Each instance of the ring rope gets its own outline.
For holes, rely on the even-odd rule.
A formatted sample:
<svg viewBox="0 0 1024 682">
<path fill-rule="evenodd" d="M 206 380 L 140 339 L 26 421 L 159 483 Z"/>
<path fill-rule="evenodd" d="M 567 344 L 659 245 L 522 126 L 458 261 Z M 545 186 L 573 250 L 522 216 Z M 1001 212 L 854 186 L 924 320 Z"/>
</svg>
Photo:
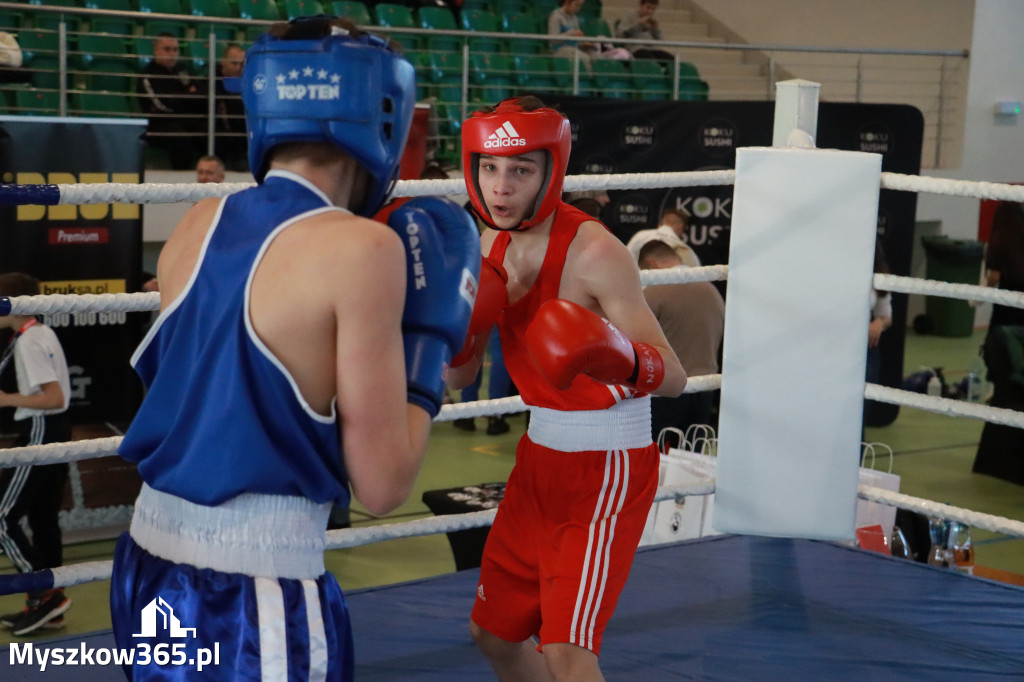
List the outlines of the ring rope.
<svg viewBox="0 0 1024 682">
<path fill-rule="evenodd" d="M 39 315 L 82 312 L 136 312 L 157 311 L 160 306 L 159 292 L 124 294 L 55 294 L 34 296 L 0 297 L 0 315 Z M 875 274 L 873 282 L 876 290 L 912 294 L 931 295 L 998 304 L 1024 309 L 1024 292 L 1011 291 L 976 285 L 952 283 L 886 274 Z M 692 267 L 683 266 L 660 270 L 645 270 L 640 273 L 642 285 L 721 281 L 727 280 L 728 265 Z"/>
<path fill-rule="evenodd" d="M 8 448 L 0 450 L 0 469 L 26 465 L 38 465 L 77 461 L 108 456 L 116 456 L 123 437 L 116 436 L 95 439 Z M 528 409 L 520 396 L 444 405 L 434 421 L 439 423 L 458 419 L 492 415 L 520 413 Z M 689 377 L 684 393 L 693 393 L 715 390 L 721 387 L 721 374 Z"/>
<path fill-rule="evenodd" d="M 222 197 L 252 187 L 255 183 L 145 183 L 139 184 L 117 183 L 69 183 L 28 185 L 0 184 L 0 205 L 33 205 L 130 203 L 143 204 L 194 202 L 209 197 Z M 671 187 L 727 185 L 735 183 L 735 171 L 731 170 L 712 171 L 579 175 L 565 177 L 563 187 L 566 192 L 597 189 L 647 189 Z M 958 180 L 882 172 L 880 184 L 882 189 L 1021 202 L 1024 198 L 1024 186 L 987 182 Z M 465 194 L 465 184 L 458 178 L 445 180 L 406 180 L 397 182 L 394 197 Z"/>
<path fill-rule="evenodd" d="M 328 531 L 326 549 L 330 550 L 356 547 L 381 541 L 451 532 L 487 526 L 492 523 L 497 509 L 462 514 L 446 515 L 393 524 Z M 1024 537 L 1024 522 L 1009 519 L 914 497 L 871 486 L 859 485 L 858 498 L 967 524 L 974 528 L 993 532 L 1012 537 Z M 113 561 L 97 561 L 70 565 L 34 572 L 0 577 L 0 595 L 72 586 L 111 578 Z M 680 485 L 659 487 L 654 502 L 694 495 L 707 495 L 715 492 L 715 478 Z"/>
<path fill-rule="evenodd" d="M 971 301 L 977 301 L 1005 305 L 1024 309 L 1024 292 L 1013 291 L 977 285 L 954 283 L 885 274 L 874 274 L 874 288 L 879 291 L 885 291 L 912 294 L 934 295 Z"/>
<path fill-rule="evenodd" d="M 948 416 L 968 417 L 1017 428 L 1024 428 L 1024 413 L 1013 409 L 993 407 L 976 403 L 913 392 L 875 384 L 867 384 L 865 388 L 865 397 L 871 400 L 910 407 Z"/>
<path fill-rule="evenodd" d="M 958 180 L 911 175 L 888 172 L 882 172 L 881 177 L 881 188 L 885 189 L 984 199 L 1024 202 L 1024 186 L 990 182 Z"/>
</svg>

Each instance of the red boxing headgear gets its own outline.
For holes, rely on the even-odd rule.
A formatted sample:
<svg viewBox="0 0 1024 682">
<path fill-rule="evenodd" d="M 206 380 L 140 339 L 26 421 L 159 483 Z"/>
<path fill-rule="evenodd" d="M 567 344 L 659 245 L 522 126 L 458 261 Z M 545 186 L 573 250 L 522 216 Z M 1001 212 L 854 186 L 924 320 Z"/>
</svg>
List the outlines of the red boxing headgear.
<svg viewBox="0 0 1024 682">
<path fill-rule="evenodd" d="M 479 183 L 479 161 L 482 154 L 497 156 L 514 156 L 538 150 L 546 151 L 548 155 L 544 181 L 536 201 L 533 215 L 523 220 L 516 229 L 522 230 L 540 223 L 554 211 L 560 201 L 571 145 L 569 120 L 550 107 L 542 107 L 528 112 L 519 103 L 518 97 L 500 102 L 492 113 L 476 112 L 462 125 L 463 166 L 465 170 L 467 190 L 472 207 L 484 222 L 497 230 L 482 199 Z"/>
</svg>

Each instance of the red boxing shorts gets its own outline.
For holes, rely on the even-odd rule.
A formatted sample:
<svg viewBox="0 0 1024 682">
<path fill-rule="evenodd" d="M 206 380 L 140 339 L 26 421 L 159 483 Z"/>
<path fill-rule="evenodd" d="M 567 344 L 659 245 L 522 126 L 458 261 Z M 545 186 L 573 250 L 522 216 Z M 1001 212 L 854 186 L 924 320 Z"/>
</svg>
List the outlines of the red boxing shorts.
<svg viewBox="0 0 1024 682">
<path fill-rule="evenodd" d="M 485 547 L 472 620 L 491 634 L 515 643 L 539 634 L 540 646 L 555 643 L 572 643 L 599 654 L 603 630 L 613 612 L 626 579 L 658 486 L 659 457 L 649 433 L 649 399 L 630 400 L 609 410 L 561 413 L 551 410 L 532 410 L 530 430 L 518 444 L 516 462 Z M 570 437 L 583 435 L 588 447 L 595 436 L 610 442 L 610 448 L 566 452 L 564 440 L 559 450 L 533 441 L 535 436 L 551 432 L 550 418 L 568 417 L 573 426 L 561 430 Z M 609 413 L 640 410 L 646 407 L 646 428 L 626 428 Z M 580 418 L 595 420 L 587 431 L 576 431 Z"/>
</svg>

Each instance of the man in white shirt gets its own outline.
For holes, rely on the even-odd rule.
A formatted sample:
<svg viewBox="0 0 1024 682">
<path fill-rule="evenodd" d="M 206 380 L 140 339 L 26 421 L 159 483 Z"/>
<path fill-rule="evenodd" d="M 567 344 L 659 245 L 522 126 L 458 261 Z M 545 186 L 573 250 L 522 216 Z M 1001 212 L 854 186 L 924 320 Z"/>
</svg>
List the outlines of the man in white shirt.
<svg viewBox="0 0 1024 682">
<path fill-rule="evenodd" d="M 14 334 L 0 358 L 0 373 L 12 364 L 17 378 L 18 393 L 0 392 L 0 408 L 13 407 L 20 432 L 14 446 L 19 447 L 71 440 L 70 423 L 67 414 L 71 393 L 68 368 L 64 353 L 55 332 L 29 315 L 0 316 L 0 328 L 12 329 Z M 68 473 L 68 463 L 33 466 L 22 466 L 0 469 L 0 547 L 20 572 L 30 572 L 62 566 L 62 537 L 58 517 Z M 63 626 L 63 614 L 72 604 L 61 588 L 28 593 L 25 610 L 0 617 L 0 622 L 19 636 L 44 628 L 50 629 Z M 39 295 L 39 280 L 23 273 L 0 274 L 0 297 Z M 26 517 L 33 536 L 29 542 L 19 522 Z"/>
<path fill-rule="evenodd" d="M 638 262 L 641 249 L 649 242 L 657 240 L 669 244 L 678 255 L 682 264 L 691 267 L 698 267 L 702 264 L 694 251 L 686 242 L 683 236 L 686 229 L 686 217 L 684 213 L 675 209 L 669 209 L 662 214 L 659 226 L 655 229 L 640 230 L 633 235 L 627 243 L 627 247 L 634 260 Z"/>
</svg>

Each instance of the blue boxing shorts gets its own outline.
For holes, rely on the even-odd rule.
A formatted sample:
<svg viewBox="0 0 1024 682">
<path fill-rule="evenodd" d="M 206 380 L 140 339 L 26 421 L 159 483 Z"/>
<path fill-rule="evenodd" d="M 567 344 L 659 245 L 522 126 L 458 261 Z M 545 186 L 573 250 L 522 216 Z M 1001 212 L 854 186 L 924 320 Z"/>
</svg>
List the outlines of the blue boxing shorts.
<svg viewBox="0 0 1024 682">
<path fill-rule="evenodd" d="M 132 663 L 123 665 L 129 680 L 266 680 L 350 682 L 354 674 L 353 642 L 346 602 L 334 577 L 322 570 L 310 577 L 257 577 L 273 571 L 225 571 L 205 566 L 202 560 L 182 562 L 181 558 L 206 554 L 195 542 L 208 543 L 216 561 L 220 560 L 213 543 L 226 550 L 227 564 L 263 560 L 276 549 L 263 547 L 234 528 L 224 528 L 222 533 L 211 532 L 207 518 L 197 526 L 189 514 L 168 517 L 168 496 L 145 486 L 137 504 L 131 531 L 120 538 L 115 553 L 111 589 L 111 612 L 116 645 L 122 658 L 132 651 Z M 284 534 L 279 543 L 294 543 L 295 518 L 274 517 L 268 522 L 265 508 L 260 516 L 250 517 L 246 527 L 259 533 L 268 528 Z M 180 537 L 169 539 L 152 519 L 173 519 L 182 531 Z M 311 552 L 308 547 L 277 550 L 286 563 Z M 180 506 L 191 504 L 175 497 L 169 501 Z M 310 518 L 312 527 L 321 522 L 318 513 Z M 294 564 L 284 573 L 296 573 Z"/>
</svg>

